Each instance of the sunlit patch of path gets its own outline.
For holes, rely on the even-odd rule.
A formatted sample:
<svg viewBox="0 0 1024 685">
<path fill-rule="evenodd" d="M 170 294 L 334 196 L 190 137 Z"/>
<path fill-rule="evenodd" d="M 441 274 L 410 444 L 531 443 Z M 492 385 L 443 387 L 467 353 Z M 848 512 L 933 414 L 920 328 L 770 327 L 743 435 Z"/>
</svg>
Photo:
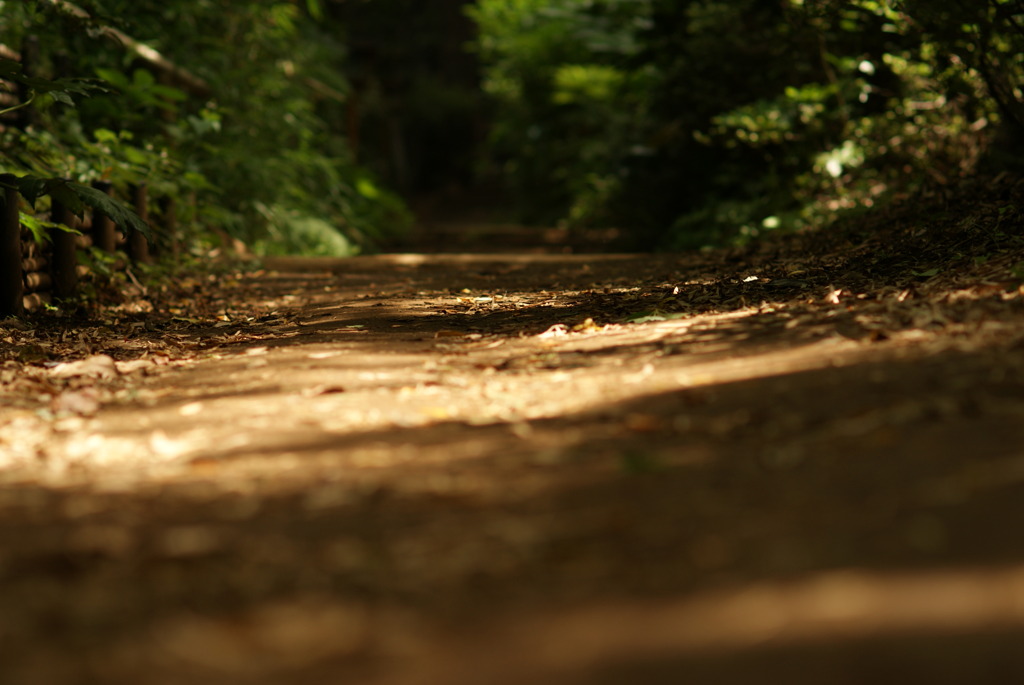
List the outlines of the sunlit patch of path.
<svg viewBox="0 0 1024 685">
<path fill-rule="evenodd" d="M 986 302 L 998 315 L 935 323 L 946 311 L 883 295 L 858 310 L 832 289 L 765 300 L 747 298 L 742 274 L 714 280 L 697 265 L 649 256 L 408 256 L 272 263 L 248 283 L 268 322 L 225 322 L 181 344 L 192 352 L 163 365 L 113 367 L 114 398 L 94 412 L 46 417 L 25 408 L 3 425 L 0 483 L 0 631 L 19 654 L 12 669 L 46 683 L 121 682 L 345 682 L 410 684 L 680 682 L 742 683 L 767 674 L 794 684 L 881 682 L 1014 682 L 1024 659 L 1004 644 L 1024 634 L 1024 538 L 1006 532 L 1024 513 L 1024 362 L 1019 353 L 1024 323 L 1011 297 Z M 725 298 L 672 316 L 632 316 L 685 289 Z M 978 653 L 996 659 L 995 667 L 976 667 Z"/>
</svg>

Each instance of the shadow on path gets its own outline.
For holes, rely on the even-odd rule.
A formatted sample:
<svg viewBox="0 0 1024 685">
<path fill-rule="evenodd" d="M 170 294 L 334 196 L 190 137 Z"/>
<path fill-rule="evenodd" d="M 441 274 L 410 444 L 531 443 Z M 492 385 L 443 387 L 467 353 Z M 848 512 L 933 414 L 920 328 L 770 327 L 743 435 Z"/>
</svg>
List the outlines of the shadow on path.
<svg viewBox="0 0 1024 685">
<path fill-rule="evenodd" d="M 700 276 L 670 261 L 553 259 L 548 262 L 459 258 L 408 265 L 405 257 L 347 262 L 320 278 L 287 273 L 260 281 L 268 297 L 305 289 L 288 322 L 246 328 L 249 339 L 219 341 L 210 358 L 139 383 L 136 398 L 108 408 L 66 439 L 67 462 L 43 453 L 30 478 L 0 486 L 0 662 L 15 683 L 247 683 L 322 682 L 475 684 L 528 683 L 1009 683 L 1024 676 L 1024 540 L 1013 529 L 1024 501 L 1024 376 L 1016 305 L 1008 302 L 1000 328 L 968 330 L 949 305 L 944 326 L 901 324 L 873 337 L 875 310 L 811 305 L 805 293 L 640 325 L 601 326 Z M 656 288 L 635 294 L 627 286 L 642 264 Z"/>
</svg>

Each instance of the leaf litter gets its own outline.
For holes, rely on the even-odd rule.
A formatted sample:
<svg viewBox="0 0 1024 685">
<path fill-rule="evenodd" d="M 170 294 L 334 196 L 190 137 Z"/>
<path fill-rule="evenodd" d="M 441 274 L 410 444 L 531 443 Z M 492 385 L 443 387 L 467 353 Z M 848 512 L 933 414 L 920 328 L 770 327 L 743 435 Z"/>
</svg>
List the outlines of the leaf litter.
<svg viewBox="0 0 1024 685">
<path fill-rule="evenodd" d="M 379 256 L 325 264 L 283 260 L 225 278 L 193 274 L 162 286 L 133 287 L 83 310 L 0 322 L 0 596 L 6 667 L 42 682 L 500 682 L 590 682 L 617 662 L 659 669 L 659 644 L 685 669 L 725 667 L 698 647 L 713 638 L 739 683 L 766 674 L 756 650 L 801 649 L 809 630 L 832 650 L 799 652 L 810 675 L 852 660 L 882 669 L 893 652 L 873 652 L 871 640 L 891 644 L 890 618 L 947 659 L 915 665 L 920 681 L 941 682 L 949 659 L 974 676 L 971 658 L 993 626 L 1019 632 L 1020 540 L 1004 532 L 1024 502 L 1024 325 L 1022 185 L 1007 177 L 959 195 L 945 192 L 822 231 L 689 255 Z M 561 646 L 566 659 L 552 666 L 531 645 Z M 944 626 L 955 626 L 963 654 L 942 640 Z M 650 625 L 676 626 L 653 645 Z M 825 611 L 845 606 L 846 623 Z M 690 630 L 686 615 L 707 621 Z"/>
</svg>

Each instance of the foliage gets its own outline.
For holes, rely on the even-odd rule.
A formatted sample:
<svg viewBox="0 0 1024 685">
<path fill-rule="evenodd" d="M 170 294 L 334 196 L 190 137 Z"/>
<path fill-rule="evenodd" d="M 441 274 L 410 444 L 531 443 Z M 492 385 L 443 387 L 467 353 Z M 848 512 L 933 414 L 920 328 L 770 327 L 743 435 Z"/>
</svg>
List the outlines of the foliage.
<svg viewBox="0 0 1024 685">
<path fill-rule="evenodd" d="M 9 46 L 38 45 L 30 70 L 0 59 L 0 76 L 31 93 L 6 114 L 32 113 L 27 126 L 3 132 L 1 171 L 63 194 L 102 179 L 123 190 L 145 181 L 153 195 L 197 199 L 181 203 L 184 222 L 239 237 L 266 253 L 301 251 L 333 254 L 370 248 L 402 232 L 411 221 L 402 201 L 380 180 L 409 193 L 428 192 L 466 181 L 475 133 L 486 127 L 470 63 L 458 48 L 464 32 L 450 16 L 462 5 L 477 27 L 476 56 L 484 62 L 483 86 L 493 103 L 488 124 L 490 160 L 508 180 L 523 221 L 628 228 L 640 246 L 690 246 L 725 240 L 744 241 L 767 230 L 793 230 L 908 194 L 925 183 L 949 184 L 982 165 L 1019 167 L 1024 139 L 1024 13 L 1016 0 L 458 0 L 324 3 L 320 0 L 244 0 L 226 5 L 206 0 L 141 3 L 130 0 L 0 0 L 2 41 Z M 103 202 L 96 193 L 75 191 L 78 202 Z"/>
<path fill-rule="evenodd" d="M 644 101 L 636 96 L 643 92 L 648 78 L 644 70 L 628 68 L 640 49 L 635 35 L 649 23 L 649 0 L 616 0 L 598 3 L 582 3 L 575 0 L 484 0 L 469 10 L 480 28 L 479 53 L 488 66 L 483 87 L 499 102 L 491 136 L 493 153 L 503 165 L 526 221 L 543 222 L 561 217 L 569 206 L 577 215 L 588 215 L 587 201 L 616 183 L 615 164 L 626 156 L 638 135 L 637 124 L 643 116 Z"/>
<path fill-rule="evenodd" d="M 89 187 L 74 183 L 60 177 L 40 177 L 29 174 L 3 174 L 0 178 L 0 187 L 14 189 L 34 207 L 39 198 L 48 197 L 63 204 L 70 212 L 82 216 L 87 206 L 104 212 L 124 227 L 142 232 L 147 237 L 151 236 L 150 227 L 136 213 L 119 202 Z M 24 101 L 0 110 L 0 116 L 9 115 L 44 101 L 75 107 L 76 98 L 87 97 L 110 90 L 99 82 L 91 79 L 71 78 L 48 79 L 26 74 L 21 62 L 0 57 L 0 79 L 22 87 L 28 92 Z M 68 230 L 65 226 L 39 220 L 34 217 L 27 217 L 26 224 L 37 239 L 42 237 L 46 228 L 53 227 Z"/>
<path fill-rule="evenodd" d="M 0 176 L 0 187 L 12 188 L 18 191 L 33 207 L 40 198 L 47 196 L 63 205 L 66 209 L 79 216 L 83 215 L 87 207 L 98 209 L 109 217 L 119 226 L 138 231 L 147 237 L 152 238 L 150 227 L 137 214 L 106 194 L 94 188 L 60 178 L 42 178 L 27 174 L 22 176 L 8 175 Z"/>
<path fill-rule="evenodd" d="M 32 104 L 37 113 L 24 131 L 7 130 L 2 144 L 8 154 L 2 170 L 20 176 L 62 178 L 87 190 L 77 194 L 82 201 L 104 202 L 87 188 L 92 181 L 105 180 L 124 190 L 140 182 L 148 185 L 151 197 L 177 196 L 185 224 L 228 233 L 275 252 L 309 243 L 290 239 L 294 216 L 308 217 L 322 227 L 322 240 L 309 249 L 337 254 L 372 248 L 377 242 L 404 230 L 410 219 L 400 200 L 382 188 L 353 160 L 339 123 L 343 121 L 347 84 L 341 73 L 345 51 L 315 19 L 324 15 L 315 0 L 249 0 L 226 7 L 206 0 L 181 0 L 157 5 L 119 0 L 91 0 L 74 4 L 56 0 L 2 3 L 3 42 L 16 48 L 30 40 L 38 45 L 30 84 L 40 96 L 66 104 L 68 95 L 89 95 L 73 110 L 55 108 L 38 97 Z M 21 76 L 13 63 L 0 62 L 3 75 Z M 66 74 L 76 78 L 41 79 L 37 74 Z"/>
<path fill-rule="evenodd" d="M 64 78 L 52 80 L 43 78 L 30 76 L 24 73 L 23 65 L 17 61 L 5 58 L 0 58 L 0 79 L 27 87 L 30 93 L 29 97 L 25 102 L 0 110 L 0 115 L 9 114 L 23 108 L 31 106 L 39 96 L 48 96 L 57 102 L 71 106 L 75 105 L 74 96 L 88 96 L 97 92 L 110 92 L 105 87 L 95 80 L 75 78 Z"/>
<path fill-rule="evenodd" d="M 526 220 L 621 226 L 632 230 L 639 244 L 694 245 L 729 238 L 743 240 L 767 230 L 793 229 L 909 192 L 924 182 L 950 183 L 976 167 L 998 121 L 1024 119 L 1019 93 L 1023 49 L 1019 2 L 961 0 L 790 0 L 770 3 L 757 0 L 480 0 L 470 12 L 481 30 L 477 47 L 486 65 L 485 89 L 499 102 L 490 145 L 515 187 Z"/>
</svg>

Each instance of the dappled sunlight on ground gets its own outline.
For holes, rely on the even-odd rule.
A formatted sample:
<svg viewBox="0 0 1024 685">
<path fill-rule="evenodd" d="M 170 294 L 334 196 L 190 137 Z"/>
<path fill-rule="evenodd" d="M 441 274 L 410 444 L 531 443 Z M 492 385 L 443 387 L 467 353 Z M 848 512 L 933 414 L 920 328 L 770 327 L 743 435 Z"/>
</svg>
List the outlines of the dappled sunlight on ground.
<svg viewBox="0 0 1024 685">
<path fill-rule="evenodd" d="M 545 683 L 679 682 L 680 674 L 697 673 L 701 682 L 746 682 L 764 669 L 790 682 L 962 682 L 979 652 L 995 654 L 999 684 L 1024 669 L 999 646 L 1024 630 L 1024 543 L 1006 530 L 1024 502 L 1024 365 L 1020 358 L 1024 313 L 1011 290 L 962 310 L 963 298 L 927 299 L 895 289 L 860 298 L 838 287 L 775 286 L 745 268 L 715 280 L 697 258 L 615 256 L 604 258 L 397 257 L 281 263 L 232 287 L 215 320 L 116 340 L 84 359 L 28 368 L 16 380 L 0 431 L 3 459 L 0 474 L 0 600 L 8 610 L 0 623 L 25 682 L 222 682 Z M 944 646 L 959 637 L 972 647 L 961 652 Z M 928 662 L 929 644 L 944 651 Z"/>
</svg>

